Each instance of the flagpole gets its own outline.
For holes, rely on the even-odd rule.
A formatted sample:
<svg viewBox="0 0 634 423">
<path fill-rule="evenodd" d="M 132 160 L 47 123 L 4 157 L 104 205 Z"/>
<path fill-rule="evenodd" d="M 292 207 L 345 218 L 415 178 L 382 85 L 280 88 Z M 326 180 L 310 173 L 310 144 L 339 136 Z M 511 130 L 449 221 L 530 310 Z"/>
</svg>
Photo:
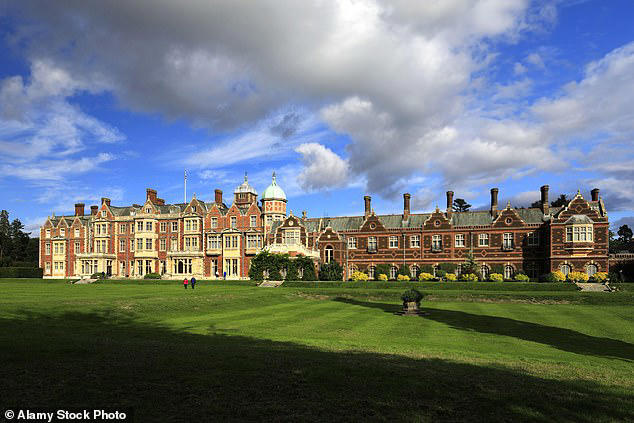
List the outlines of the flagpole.
<svg viewBox="0 0 634 423">
<path fill-rule="evenodd" d="M 184 203 L 187 203 L 187 172 L 185 169 L 184 174 Z"/>
</svg>

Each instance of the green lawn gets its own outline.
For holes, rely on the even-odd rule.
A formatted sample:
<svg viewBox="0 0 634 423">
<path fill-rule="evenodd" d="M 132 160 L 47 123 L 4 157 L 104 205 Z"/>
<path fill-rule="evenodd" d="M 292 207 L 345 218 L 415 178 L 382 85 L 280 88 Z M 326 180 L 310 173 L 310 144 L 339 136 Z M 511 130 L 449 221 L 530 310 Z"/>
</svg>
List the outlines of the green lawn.
<svg viewBox="0 0 634 423">
<path fill-rule="evenodd" d="M 287 420 L 300 421 L 382 420 L 403 421 L 469 420 L 490 421 L 634 421 L 634 290 L 612 293 L 582 293 L 565 289 L 517 289 L 515 285 L 445 289 L 437 285 L 420 286 L 427 296 L 423 303 L 427 317 L 395 316 L 403 287 L 306 287 L 257 288 L 247 283 L 200 283 L 194 291 L 184 290 L 178 281 L 106 282 L 90 285 L 72 285 L 59 281 L 0 281 L 0 406 L 132 407 L 137 421 Z"/>
</svg>

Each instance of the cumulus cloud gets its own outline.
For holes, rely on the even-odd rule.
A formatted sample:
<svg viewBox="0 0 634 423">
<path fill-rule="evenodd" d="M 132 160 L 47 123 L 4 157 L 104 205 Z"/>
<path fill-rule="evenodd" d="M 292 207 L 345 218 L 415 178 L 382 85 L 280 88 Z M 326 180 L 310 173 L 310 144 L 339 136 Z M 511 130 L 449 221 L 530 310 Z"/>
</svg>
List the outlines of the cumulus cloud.
<svg viewBox="0 0 634 423">
<path fill-rule="evenodd" d="M 305 143 L 297 147 L 295 150 L 303 156 L 304 167 L 298 178 L 299 183 L 301 187 L 308 191 L 324 189 L 345 186 L 348 184 L 349 172 L 347 161 L 338 156 L 335 152 L 320 144 L 316 143 Z"/>
</svg>

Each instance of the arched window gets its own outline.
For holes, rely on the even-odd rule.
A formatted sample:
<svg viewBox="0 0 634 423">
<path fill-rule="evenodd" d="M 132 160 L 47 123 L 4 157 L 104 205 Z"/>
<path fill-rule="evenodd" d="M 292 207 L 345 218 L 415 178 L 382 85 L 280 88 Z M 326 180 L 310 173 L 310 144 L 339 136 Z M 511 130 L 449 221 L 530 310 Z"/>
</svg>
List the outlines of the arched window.
<svg viewBox="0 0 634 423">
<path fill-rule="evenodd" d="M 514 274 L 514 270 L 512 266 L 508 265 L 507 264 L 504 268 L 504 278 L 507 279 L 512 279 Z"/>
<path fill-rule="evenodd" d="M 482 265 L 480 269 L 482 278 L 485 280 L 488 278 L 489 274 L 489 269 L 486 265 Z"/>
<path fill-rule="evenodd" d="M 412 278 L 416 278 L 419 276 L 420 272 L 420 268 L 416 265 L 413 265 L 410 267 L 410 271 Z"/>
<path fill-rule="evenodd" d="M 398 270 L 396 266 L 391 266 L 390 269 L 390 279 L 396 279 Z"/>
<path fill-rule="evenodd" d="M 598 270 L 597 266 L 593 264 L 589 264 L 586 268 L 587 274 L 588 276 L 592 276 L 598 272 Z"/>
<path fill-rule="evenodd" d="M 375 277 L 375 266 L 369 266 L 367 272 L 368 270 L 368 275 L 370 279 L 374 279 Z"/>
<path fill-rule="evenodd" d="M 348 277 L 350 278 L 354 272 L 356 272 L 358 269 L 356 265 L 353 264 L 349 266 Z"/>
<path fill-rule="evenodd" d="M 333 260 L 334 256 L 334 250 L 332 246 L 328 245 L 325 249 L 325 261 L 326 263 L 330 263 Z"/>
<path fill-rule="evenodd" d="M 566 276 L 572 271 L 571 266 L 567 264 L 564 264 L 560 266 L 560 271 Z"/>
</svg>

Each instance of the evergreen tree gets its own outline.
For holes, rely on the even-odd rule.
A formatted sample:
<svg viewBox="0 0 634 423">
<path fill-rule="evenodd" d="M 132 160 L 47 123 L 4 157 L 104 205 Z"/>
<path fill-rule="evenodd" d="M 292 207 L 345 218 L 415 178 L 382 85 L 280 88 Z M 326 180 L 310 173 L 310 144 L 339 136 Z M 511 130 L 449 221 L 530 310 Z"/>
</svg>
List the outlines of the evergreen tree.
<svg viewBox="0 0 634 423">
<path fill-rule="evenodd" d="M 10 233 L 9 213 L 5 210 L 0 211 L 0 265 L 5 262 L 10 260 L 10 256 L 12 248 Z"/>
<path fill-rule="evenodd" d="M 627 225 L 623 225 L 621 226 L 620 226 L 617 232 L 618 235 L 620 240 L 625 243 L 629 243 L 632 239 L 633 235 L 632 229 Z"/>
<path fill-rule="evenodd" d="M 324 281 L 341 281 L 343 278 L 343 270 L 341 266 L 335 261 L 333 260 L 329 263 L 325 263 L 320 266 L 319 276 L 319 280 Z"/>
<path fill-rule="evenodd" d="M 464 199 L 460 198 L 456 198 L 453 203 L 452 208 L 454 212 L 464 212 L 468 211 L 471 206 L 471 205 L 467 203 Z"/>
<path fill-rule="evenodd" d="M 410 269 L 407 265 L 403 264 L 404 265 L 401 265 L 398 271 L 398 275 L 402 275 L 410 277 L 412 276 L 411 273 Z"/>
<path fill-rule="evenodd" d="M 569 202 L 570 201 L 565 194 L 561 194 L 557 199 L 551 202 L 551 206 L 554 207 L 562 207 L 566 206 Z"/>
<path fill-rule="evenodd" d="M 477 275 L 479 274 L 478 270 L 479 268 L 478 264 L 475 260 L 473 254 L 469 251 L 466 256 L 465 262 L 461 264 L 461 273 L 464 274 L 473 274 Z"/>
</svg>

